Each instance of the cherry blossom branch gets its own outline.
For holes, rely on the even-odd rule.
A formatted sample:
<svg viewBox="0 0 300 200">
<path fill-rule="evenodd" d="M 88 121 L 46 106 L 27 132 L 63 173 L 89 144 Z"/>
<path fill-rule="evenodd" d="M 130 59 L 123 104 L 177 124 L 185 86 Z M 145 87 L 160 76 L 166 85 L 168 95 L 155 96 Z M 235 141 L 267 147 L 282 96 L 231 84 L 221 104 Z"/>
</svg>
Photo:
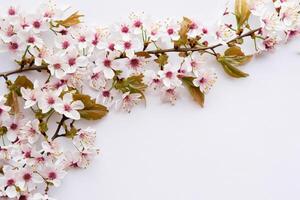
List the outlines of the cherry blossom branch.
<svg viewBox="0 0 300 200">
<path fill-rule="evenodd" d="M 222 43 L 217 44 L 212 46 L 206 47 L 184 48 L 178 48 L 162 49 L 158 50 L 144 51 L 137 52 L 137 54 L 141 53 L 156 54 L 164 53 L 177 52 L 193 52 L 198 51 L 213 50 L 216 48 L 225 45 Z M 251 36 L 255 33 L 261 30 L 261 28 L 256 28 L 258 29 L 254 29 L 233 39 L 227 42 L 226 44 L 229 44 L 235 41 L 246 37 Z"/>
<path fill-rule="evenodd" d="M 158 50 L 144 51 L 136 52 L 137 54 L 141 53 L 156 54 L 166 53 L 177 52 L 193 52 L 198 51 L 213 50 L 216 48 L 225 45 L 222 43 L 220 43 L 215 45 L 207 47 L 203 47 L 187 48 L 178 48 L 162 49 Z M 29 67 L 21 68 L 19 69 L 6 72 L 0 74 L 0 77 L 4 77 L 5 78 L 11 75 L 12 75 L 25 72 L 28 71 L 39 71 L 48 70 L 47 66 L 31 66 L 33 67 Z M 239 36 L 227 42 L 226 44 L 229 44 L 235 41 L 246 37 L 251 36 L 255 33 L 261 30 L 261 28 L 257 28 Z"/>
</svg>

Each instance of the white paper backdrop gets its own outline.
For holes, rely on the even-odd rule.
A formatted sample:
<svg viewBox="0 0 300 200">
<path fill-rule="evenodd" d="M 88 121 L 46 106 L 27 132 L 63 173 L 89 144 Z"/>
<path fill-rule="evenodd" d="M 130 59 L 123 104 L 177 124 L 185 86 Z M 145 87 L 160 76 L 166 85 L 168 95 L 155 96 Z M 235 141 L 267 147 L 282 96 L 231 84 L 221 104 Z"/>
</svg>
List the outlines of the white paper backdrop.
<svg viewBox="0 0 300 200">
<path fill-rule="evenodd" d="M 98 143 L 101 149 L 101 154 L 88 170 L 71 172 L 64 181 L 62 187 L 53 191 L 53 195 L 61 200 L 176 200 L 300 200 L 300 125 L 299 121 L 300 115 L 300 40 L 295 40 L 274 53 L 256 59 L 243 69 L 252 75 L 244 80 L 233 80 L 219 70 L 219 79 L 216 86 L 207 97 L 206 107 L 202 110 L 186 95 L 179 100 L 176 106 L 163 105 L 158 98 L 149 98 L 147 109 L 138 106 L 131 114 L 113 112 L 101 122 L 88 124 L 98 129 Z M 78 0 L 59 0 L 58 4 L 71 3 L 75 10 L 79 10 L 86 14 L 85 21 L 91 24 L 110 24 L 125 18 L 131 11 L 143 11 L 158 18 L 177 16 L 190 16 L 199 18 L 208 23 L 214 23 L 223 11 L 226 0 L 212 0 L 208 1 L 192 0 L 179 1 L 165 0 L 89 1 Z M 1 0 L 1 8 L 13 3 L 32 10 L 40 1 L 32 0 Z M 1 71 L 6 69 L 10 64 L 4 55 L 0 55 Z"/>
</svg>

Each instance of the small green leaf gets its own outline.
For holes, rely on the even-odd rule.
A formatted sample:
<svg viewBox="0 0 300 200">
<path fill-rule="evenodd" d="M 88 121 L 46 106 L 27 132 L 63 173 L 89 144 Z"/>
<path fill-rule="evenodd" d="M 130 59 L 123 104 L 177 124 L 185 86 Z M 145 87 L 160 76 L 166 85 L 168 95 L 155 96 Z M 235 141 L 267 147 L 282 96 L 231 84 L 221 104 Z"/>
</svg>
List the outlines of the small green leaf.
<svg viewBox="0 0 300 200">
<path fill-rule="evenodd" d="M 44 133 L 48 131 L 48 124 L 46 122 L 42 122 L 39 124 L 39 128 L 40 132 Z"/>
<path fill-rule="evenodd" d="M 71 127 L 71 129 L 66 131 L 65 137 L 66 136 L 68 138 L 72 139 L 76 136 L 78 131 L 75 127 Z"/>
<path fill-rule="evenodd" d="M 67 28 L 78 24 L 81 23 L 80 18 L 84 16 L 82 15 L 80 15 L 78 11 L 74 13 L 70 16 L 64 20 L 60 20 L 56 21 L 56 23 Z"/>
<path fill-rule="evenodd" d="M 129 92 L 132 93 L 137 93 L 141 94 L 144 100 L 145 100 L 145 96 L 143 92 L 144 92 L 147 87 L 147 86 L 143 81 L 143 74 L 138 75 L 132 76 L 126 79 L 122 79 L 117 81 L 114 86 L 115 88 L 123 93 Z"/>
<path fill-rule="evenodd" d="M 194 86 L 193 81 L 196 78 L 192 77 L 183 77 L 182 80 L 186 87 L 188 88 L 189 92 L 195 101 L 202 107 L 204 107 L 205 99 L 205 94 L 201 92 L 199 88 Z"/>
<path fill-rule="evenodd" d="M 251 13 L 248 5 L 247 0 L 235 0 L 235 13 L 238 29 L 240 30 L 241 28 L 249 18 Z"/>
<path fill-rule="evenodd" d="M 6 134 L 8 130 L 7 129 L 4 125 L 3 127 L 0 127 L 0 136 L 2 136 Z"/>
<path fill-rule="evenodd" d="M 79 111 L 80 114 L 82 118 L 89 120 L 98 120 L 102 118 L 107 115 L 108 111 L 108 109 L 104 106 L 96 103 L 95 100 L 90 97 L 90 96 L 77 93 L 73 95 L 73 98 L 75 101 L 78 100 L 82 101 L 84 105 L 84 109 Z"/>
<path fill-rule="evenodd" d="M 160 54 L 157 59 L 153 60 L 157 63 L 158 63 L 160 67 L 162 67 L 167 64 L 168 64 L 168 58 L 169 58 L 167 54 Z"/>
</svg>

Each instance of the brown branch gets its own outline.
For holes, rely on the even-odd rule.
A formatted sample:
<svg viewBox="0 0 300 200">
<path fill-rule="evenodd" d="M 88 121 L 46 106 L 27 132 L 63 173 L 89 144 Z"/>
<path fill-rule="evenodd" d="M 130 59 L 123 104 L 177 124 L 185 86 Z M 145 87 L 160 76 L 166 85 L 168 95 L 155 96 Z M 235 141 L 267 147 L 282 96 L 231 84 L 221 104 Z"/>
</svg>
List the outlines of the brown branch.
<svg viewBox="0 0 300 200">
<path fill-rule="evenodd" d="M 222 43 L 217 44 L 212 46 L 206 47 L 184 48 L 173 48 L 167 49 L 155 50 L 145 51 L 137 52 L 137 54 L 141 53 L 156 54 L 164 53 L 177 52 L 191 52 L 198 51 L 213 50 L 216 48 L 225 45 Z M 252 30 L 235 38 L 227 42 L 227 44 L 229 44 L 237 40 L 241 39 L 245 37 L 252 36 L 252 35 L 260 30 L 261 30 L 261 28 L 257 28 L 257 29 Z"/>
<path fill-rule="evenodd" d="M 0 73 L 0 77 L 4 77 L 4 78 L 14 74 L 16 74 L 29 71 L 41 71 L 48 70 L 47 66 L 32 66 L 30 67 L 21 68 L 19 69 L 10 71 L 2 73 Z"/>
</svg>

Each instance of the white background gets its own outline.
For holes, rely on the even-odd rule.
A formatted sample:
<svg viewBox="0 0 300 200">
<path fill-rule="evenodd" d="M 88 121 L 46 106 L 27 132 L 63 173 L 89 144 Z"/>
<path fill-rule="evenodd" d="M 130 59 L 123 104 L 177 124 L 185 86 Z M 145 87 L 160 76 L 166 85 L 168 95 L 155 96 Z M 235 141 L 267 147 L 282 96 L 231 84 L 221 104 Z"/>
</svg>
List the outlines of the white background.
<svg viewBox="0 0 300 200">
<path fill-rule="evenodd" d="M 179 100 L 176 106 L 162 104 L 158 98 L 150 98 L 147 108 L 138 107 L 130 114 L 114 112 L 100 122 L 88 124 L 98 129 L 98 144 L 101 149 L 101 154 L 88 170 L 70 172 L 60 188 L 53 191 L 53 196 L 61 200 L 201 200 L 300 200 L 300 125 L 299 121 L 300 115 L 300 40 L 295 40 L 273 53 L 257 58 L 243 69 L 252 75 L 245 80 L 235 80 L 228 77 L 220 69 L 218 82 L 207 98 L 206 107 L 202 110 L 186 95 Z M 214 23 L 223 11 L 225 0 L 212 0 L 208 1 L 192 0 L 177 1 L 171 0 L 151 0 L 99 1 L 60 0 L 59 3 L 71 3 L 75 10 L 80 10 L 86 14 L 85 21 L 91 24 L 110 24 L 124 19 L 133 11 L 143 11 L 158 18 L 186 15 L 199 18 L 208 23 Z M 31 9 L 37 5 L 38 0 L 1 0 L 1 6 L 6 7 L 12 2 Z M 1 63 L 7 63 L 6 56 L 0 56 Z M 5 70 L 5 66 L 0 67 Z"/>
</svg>

